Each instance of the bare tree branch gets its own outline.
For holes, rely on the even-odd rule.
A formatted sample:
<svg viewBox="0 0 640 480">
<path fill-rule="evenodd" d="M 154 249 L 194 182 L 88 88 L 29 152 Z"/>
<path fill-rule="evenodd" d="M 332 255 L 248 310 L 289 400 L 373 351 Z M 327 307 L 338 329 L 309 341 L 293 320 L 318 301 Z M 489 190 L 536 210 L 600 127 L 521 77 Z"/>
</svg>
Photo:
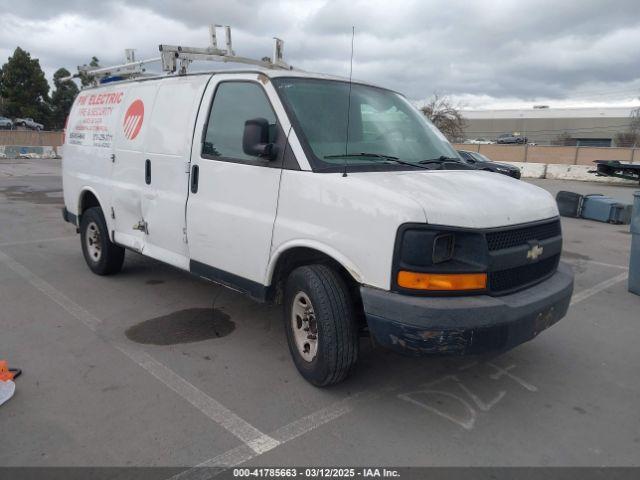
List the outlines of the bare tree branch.
<svg viewBox="0 0 640 480">
<path fill-rule="evenodd" d="M 616 134 L 615 141 L 616 146 L 623 147 L 634 147 L 640 146 L 640 108 L 632 110 L 630 117 L 630 123 L 627 131 Z"/>
<path fill-rule="evenodd" d="M 459 106 L 454 104 L 448 96 L 440 97 L 436 92 L 432 98 L 420 109 L 424 115 L 452 142 L 462 140 L 466 123 L 461 113 Z"/>
</svg>

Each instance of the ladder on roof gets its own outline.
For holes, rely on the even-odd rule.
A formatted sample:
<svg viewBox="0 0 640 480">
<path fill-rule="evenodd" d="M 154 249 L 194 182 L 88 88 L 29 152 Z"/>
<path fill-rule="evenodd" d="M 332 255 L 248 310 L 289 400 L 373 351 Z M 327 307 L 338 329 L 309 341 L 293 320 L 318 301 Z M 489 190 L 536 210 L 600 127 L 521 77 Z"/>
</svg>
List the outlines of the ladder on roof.
<svg viewBox="0 0 640 480">
<path fill-rule="evenodd" d="M 142 76 L 146 74 L 147 65 L 162 61 L 160 57 L 136 61 L 133 49 L 125 49 L 126 63 L 118 65 L 106 67 L 92 67 L 87 65 L 77 66 L 78 73 L 66 78 L 62 79 L 63 81 L 84 76 L 92 80 L 94 84 L 103 83 L 107 81 L 113 81 Z"/>
<path fill-rule="evenodd" d="M 236 55 L 232 45 L 231 28 L 227 26 L 213 24 L 209 25 L 209 47 L 192 47 L 173 45 L 159 44 L 160 57 L 136 61 L 134 49 L 125 49 L 125 63 L 108 67 L 91 67 L 87 65 L 78 66 L 78 73 L 61 80 L 67 80 L 83 76 L 92 79 L 94 84 L 145 76 L 148 65 L 160 62 L 163 71 L 170 74 L 186 75 L 190 64 L 194 61 L 208 61 L 254 65 L 270 69 L 294 70 L 283 60 L 284 43 L 281 39 L 274 37 L 273 53 L 271 58 L 266 57 L 261 60 L 253 59 Z M 225 38 L 225 49 L 218 47 L 217 28 L 224 28 Z"/>
<path fill-rule="evenodd" d="M 160 45 L 162 67 L 163 71 L 170 73 L 186 74 L 188 66 L 192 61 L 214 61 L 238 63 L 260 66 L 265 68 L 290 70 L 293 68 L 283 61 L 283 53 L 284 43 L 281 39 L 274 37 L 273 56 L 267 60 L 258 60 L 236 55 L 232 45 L 231 30 L 230 26 L 214 25 L 209 25 L 209 32 L 210 45 L 204 48 L 169 45 Z M 226 49 L 218 48 L 216 28 L 224 28 Z"/>
</svg>

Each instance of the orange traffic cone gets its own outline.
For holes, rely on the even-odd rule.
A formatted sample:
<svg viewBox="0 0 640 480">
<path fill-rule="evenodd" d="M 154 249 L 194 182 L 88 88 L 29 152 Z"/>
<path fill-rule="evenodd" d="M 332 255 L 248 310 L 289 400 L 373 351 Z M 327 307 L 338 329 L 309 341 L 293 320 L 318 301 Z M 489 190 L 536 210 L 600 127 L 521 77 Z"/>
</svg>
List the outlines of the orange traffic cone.
<svg viewBox="0 0 640 480">
<path fill-rule="evenodd" d="M 0 381 L 5 381 L 14 379 L 18 370 L 11 369 L 11 371 L 8 367 L 8 365 L 6 360 L 0 360 Z"/>
<path fill-rule="evenodd" d="M 6 361 L 0 359 L 0 406 L 13 396 L 15 389 L 15 385 L 13 381 L 14 378 L 20 375 L 21 371 L 18 369 L 9 369 Z"/>
</svg>

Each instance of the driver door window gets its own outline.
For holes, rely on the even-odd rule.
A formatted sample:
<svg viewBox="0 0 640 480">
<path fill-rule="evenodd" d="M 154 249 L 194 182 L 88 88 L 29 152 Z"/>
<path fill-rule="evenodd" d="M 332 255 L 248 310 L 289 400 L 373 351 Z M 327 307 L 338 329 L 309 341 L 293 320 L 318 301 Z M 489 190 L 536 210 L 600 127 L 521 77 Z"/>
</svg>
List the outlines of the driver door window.
<svg viewBox="0 0 640 480">
<path fill-rule="evenodd" d="M 276 116 L 261 86 L 253 82 L 222 82 L 217 88 L 206 127 L 205 137 L 202 148 L 202 157 L 211 159 L 222 160 L 240 161 L 244 163 L 264 162 L 264 160 L 245 154 L 242 147 L 242 142 L 245 123 L 248 119 L 265 118 L 269 124 L 269 142 L 276 142 L 277 124 Z"/>
</svg>

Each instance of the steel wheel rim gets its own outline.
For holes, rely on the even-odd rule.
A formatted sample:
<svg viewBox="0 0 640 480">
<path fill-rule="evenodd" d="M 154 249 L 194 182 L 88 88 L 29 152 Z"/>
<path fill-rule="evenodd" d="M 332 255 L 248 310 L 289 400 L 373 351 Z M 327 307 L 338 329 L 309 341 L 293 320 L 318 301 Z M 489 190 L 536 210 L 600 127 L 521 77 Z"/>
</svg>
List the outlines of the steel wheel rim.
<svg viewBox="0 0 640 480">
<path fill-rule="evenodd" d="M 303 292 L 298 292 L 293 300 L 291 315 L 291 326 L 296 346 L 299 354 L 307 362 L 311 362 L 316 357 L 318 344 L 318 336 L 317 323 L 313 306 L 307 294 Z"/>
<path fill-rule="evenodd" d="M 95 222 L 90 222 L 87 227 L 85 238 L 85 240 L 87 251 L 92 261 L 99 262 L 101 255 L 101 238 L 99 228 Z"/>
</svg>

